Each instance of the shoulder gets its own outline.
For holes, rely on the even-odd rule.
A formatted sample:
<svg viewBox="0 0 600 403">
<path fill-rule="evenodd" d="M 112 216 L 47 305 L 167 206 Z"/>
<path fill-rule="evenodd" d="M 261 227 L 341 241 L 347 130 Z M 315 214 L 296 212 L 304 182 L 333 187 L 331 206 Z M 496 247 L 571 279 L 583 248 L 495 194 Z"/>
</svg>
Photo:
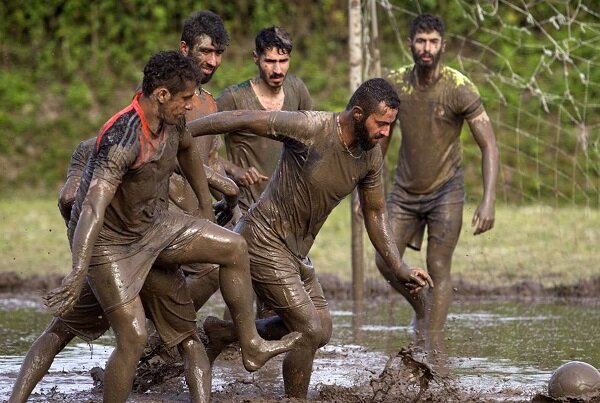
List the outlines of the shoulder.
<svg viewBox="0 0 600 403">
<path fill-rule="evenodd" d="M 446 66 L 442 66 L 442 77 L 446 82 L 448 86 L 458 89 L 460 89 L 476 93 L 478 94 L 478 90 L 474 84 L 466 75 L 459 71 L 453 68 Z"/>
<path fill-rule="evenodd" d="M 236 109 L 236 104 L 238 99 L 245 96 L 252 90 L 250 80 L 246 80 L 239 83 L 231 85 L 222 90 L 216 100 L 217 105 L 219 110 L 227 110 Z"/>
<path fill-rule="evenodd" d="M 406 65 L 396 69 L 394 69 L 389 72 L 387 76 L 388 81 L 389 81 L 394 84 L 397 84 L 405 80 L 406 80 L 414 65 Z"/>
</svg>

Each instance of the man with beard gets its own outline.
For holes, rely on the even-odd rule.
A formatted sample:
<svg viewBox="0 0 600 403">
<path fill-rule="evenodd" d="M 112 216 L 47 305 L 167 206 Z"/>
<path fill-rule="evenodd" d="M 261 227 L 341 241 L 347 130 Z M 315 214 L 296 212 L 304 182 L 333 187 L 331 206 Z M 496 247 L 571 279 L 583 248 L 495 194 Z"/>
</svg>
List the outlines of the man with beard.
<svg viewBox="0 0 600 403">
<path fill-rule="evenodd" d="M 452 256 L 461 231 L 464 199 L 465 195 L 460 138 L 463 121 L 467 121 L 472 134 L 482 153 L 483 197 L 472 218 L 475 236 L 493 228 L 495 216 L 496 183 L 498 171 L 498 152 L 492 127 L 477 90 L 473 83 L 461 73 L 442 64 L 441 59 L 445 46 L 443 21 L 438 17 L 427 13 L 416 17 L 411 25 L 408 42 L 415 63 L 390 73 L 389 77 L 400 99 L 398 118 L 402 137 L 393 187 L 387 199 L 387 210 L 398 248 L 402 254 L 407 246 L 420 251 L 425 226 L 428 232 L 427 253 L 427 269 L 436 286 L 417 298 L 396 277 L 394 271 L 380 253 L 376 256 L 377 267 L 392 286 L 408 299 L 415 312 L 414 324 L 418 337 L 428 351 L 443 350 L 443 330 L 452 296 L 451 271 Z M 383 154 L 388 150 L 389 137 L 382 141 Z"/>
<path fill-rule="evenodd" d="M 189 110 L 201 76 L 196 65 L 177 52 L 161 52 L 151 57 L 145 68 L 142 88 L 131 104 L 109 119 L 101 129 L 81 180 L 69 223 L 69 234 L 73 259 L 73 270 L 64 278 L 60 287 L 48 295 L 48 306 L 57 306 L 56 316 L 67 314 L 80 298 L 84 289 L 89 289 L 101 307 L 100 315 L 88 321 L 93 327 L 107 321 L 115 332 L 116 346 L 107 363 L 104 379 L 104 402 L 125 402 L 131 389 L 136 365 L 146 343 L 145 310 L 139 294 L 151 266 L 176 279 L 176 269 L 181 264 L 204 261 L 221 264 L 221 286 L 223 295 L 231 310 L 242 341 L 242 359 L 247 370 L 256 370 L 273 355 L 289 350 L 299 335 L 295 335 L 277 344 L 265 341 L 258 336 L 251 315 L 251 292 L 245 241 L 240 237 L 206 220 L 167 210 L 168 180 L 178 162 L 200 201 L 207 190 L 204 172 L 185 126 L 184 113 Z M 193 324 L 181 338 L 196 337 L 195 311 L 189 296 L 177 312 L 181 321 Z M 210 382 L 206 385 L 201 378 L 210 377 L 209 370 L 197 368 L 195 372 L 201 389 L 194 400 L 208 401 L 210 393 Z M 28 370 L 20 372 L 19 378 L 42 372 L 39 361 L 27 361 Z M 10 401 L 24 401 L 23 391 L 15 386 Z M 50 346 L 36 346 L 50 355 Z M 197 360 L 202 360 L 203 351 L 196 348 Z M 53 348 L 63 349 L 65 344 L 57 344 Z M 186 293 L 185 287 L 173 284 Z"/>
<path fill-rule="evenodd" d="M 277 166 L 264 193 L 235 227 L 235 231 L 243 235 L 248 244 L 253 285 L 257 296 L 275 310 L 278 315 L 257 321 L 258 332 L 265 338 L 275 339 L 291 331 L 301 332 L 303 337 L 287 354 L 283 362 L 283 373 L 286 397 L 306 399 L 316 350 L 328 342 L 332 331 L 332 323 L 328 305 L 312 264 L 307 255 L 320 229 L 335 206 L 358 187 L 367 231 L 373 244 L 394 272 L 396 280 L 415 292 L 433 284 L 425 270 L 408 267 L 402 260 L 385 217 L 382 171 L 383 159 L 378 142 L 389 135 L 390 129 L 396 118 L 399 101 L 391 85 L 381 78 L 366 81 L 354 93 L 345 110 L 339 113 L 310 111 L 240 111 L 220 112 L 188 123 L 188 129 L 193 136 L 242 130 L 283 143 L 283 150 Z M 208 318 L 204 327 L 210 340 L 208 348 L 214 354 L 227 343 L 236 339 L 233 327 L 215 318 Z"/>
<path fill-rule="evenodd" d="M 218 111 L 241 110 L 280 110 L 291 111 L 312 109 L 312 101 L 305 85 L 300 79 L 288 73 L 293 43 L 290 34 L 282 27 L 272 26 L 261 30 L 255 39 L 254 61 L 258 68 L 258 76 L 226 88 L 217 98 Z M 239 203 L 242 213 L 246 213 L 251 205 L 258 200 L 275 168 L 281 152 L 281 144 L 245 131 L 236 131 L 224 135 L 228 159 L 233 163 L 225 167 L 229 174 L 234 174 L 241 167 L 246 170 L 246 176 L 232 175 L 240 187 Z"/>
</svg>

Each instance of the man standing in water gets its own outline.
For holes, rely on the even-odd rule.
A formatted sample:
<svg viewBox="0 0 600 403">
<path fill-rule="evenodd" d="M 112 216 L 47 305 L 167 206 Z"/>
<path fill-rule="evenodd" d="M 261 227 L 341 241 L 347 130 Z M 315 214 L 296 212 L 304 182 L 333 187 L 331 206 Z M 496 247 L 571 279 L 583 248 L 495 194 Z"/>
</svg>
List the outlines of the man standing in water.
<svg viewBox="0 0 600 403">
<path fill-rule="evenodd" d="M 302 338 L 286 355 L 282 365 L 286 396 L 305 399 L 307 395 L 316 350 L 328 342 L 332 331 L 331 317 L 326 300 L 314 269 L 307 255 L 319 231 L 333 208 L 357 187 L 359 192 L 367 231 L 373 244 L 395 273 L 395 279 L 414 291 L 433 284 L 425 271 L 408 267 L 402 260 L 385 217 L 382 171 L 383 159 L 378 142 L 389 135 L 391 127 L 396 118 L 399 101 L 391 85 L 382 79 L 371 79 L 362 84 L 352 96 L 345 110 L 339 113 L 302 111 L 240 111 L 220 112 L 188 123 L 188 129 L 194 136 L 243 130 L 264 137 L 283 142 L 283 150 L 277 167 L 264 193 L 237 224 L 235 231 L 243 235 L 248 244 L 253 285 L 258 297 L 274 309 L 278 316 L 256 321 L 260 334 L 275 339 L 291 331 L 302 332 Z M 215 352 L 236 338 L 233 328 L 214 318 L 204 323 L 210 340 L 209 349 Z"/>
<path fill-rule="evenodd" d="M 254 61 L 258 68 L 258 76 L 226 88 L 217 98 L 218 111 L 241 110 L 280 110 L 291 111 L 312 109 L 312 101 L 305 85 L 300 79 L 288 73 L 293 45 L 290 34 L 282 27 L 273 26 L 261 30 L 255 39 Z M 247 212 L 251 205 L 256 202 L 264 190 L 268 179 L 274 171 L 281 153 L 282 144 L 242 130 L 224 134 L 228 158 L 233 163 L 225 168 L 231 173 L 236 172 L 236 167 L 244 167 L 247 173 L 240 181 L 240 175 L 235 177 L 240 187 L 239 205 L 243 213 Z"/>
<path fill-rule="evenodd" d="M 145 313 L 139 293 L 151 266 L 174 268 L 180 264 L 206 261 L 220 264 L 221 289 L 240 333 L 243 363 L 247 370 L 256 370 L 273 355 L 289 350 L 299 335 L 295 335 L 278 343 L 266 342 L 259 337 L 253 322 L 246 244 L 242 238 L 206 220 L 168 211 L 166 202 L 169 177 L 178 162 L 200 201 L 206 184 L 201 165 L 185 126 L 184 113 L 191 109 L 191 102 L 200 80 L 198 69 L 190 60 L 177 52 L 161 52 L 151 58 L 145 68 L 141 94 L 137 94 L 132 104 L 115 115 L 101 129 L 94 151 L 83 175 L 69 225 L 69 237 L 72 241 L 73 269 L 60 287 L 49 295 L 48 305 L 58 305 L 58 315 L 68 312 L 78 299 L 86 280 L 115 332 L 116 346 L 107 363 L 104 381 L 104 402 L 125 402 L 130 392 L 136 365 L 146 343 Z M 196 319 L 191 300 L 187 307 L 182 307 L 181 314 Z"/>
<path fill-rule="evenodd" d="M 402 254 L 407 246 L 420 251 L 424 229 L 428 228 L 427 269 L 436 285 L 417 298 L 397 277 L 382 255 L 378 254 L 376 259 L 377 267 L 390 284 L 409 301 L 415 312 L 415 328 L 426 349 L 432 351 L 438 348 L 437 344 L 443 341 L 443 330 L 452 296 L 451 271 L 452 256 L 461 231 L 464 199 L 464 184 L 460 135 L 463 122 L 467 121 L 472 134 L 482 153 L 483 197 L 473 216 L 472 222 L 475 236 L 493 228 L 495 217 L 496 182 L 498 171 L 498 152 L 492 127 L 477 90 L 473 83 L 461 73 L 441 64 L 441 57 L 445 48 L 444 25 L 440 18 L 429 14 L 421 14 L 412 21 L 408 41 L 415 63 L 390 73 L 389 77 L 400 99 L 398 117 L 402 136 L 393 188 L 387 199 L 387 209 L 398 248 Z M 382 148 L 385 156 L 390 138 L 382 140 Z"/>
</svg>

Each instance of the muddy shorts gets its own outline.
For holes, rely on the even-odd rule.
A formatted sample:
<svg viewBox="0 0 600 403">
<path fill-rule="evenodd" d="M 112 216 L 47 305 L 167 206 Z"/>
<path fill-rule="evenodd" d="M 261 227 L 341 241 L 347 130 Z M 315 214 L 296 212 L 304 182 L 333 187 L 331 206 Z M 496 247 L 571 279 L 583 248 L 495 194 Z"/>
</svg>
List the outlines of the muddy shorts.
<svg viewBox="0 0 600 403">
<path fill-rule="evenodd" d="M 282 244 L 268 239 L 268 235 L 258 236 L 252 229 L 257 230 L 249 221 L 242 221 L 236 228 L 247 240 L 250 259 L 250 269 L 254 288 L 258 298 L 273 310 L 295 308 L 312 303 L 317 310 L 328 309 L 328 304 L 310 258 L 301 258 L 294 255 Z"/>
<path fill-rule="evenodd" d="M 140 297 L 147 316 L 153 323 L 162 341 L 167 348 L 172 348 L 191 336 L 196 337 L 196 312 L 185 281 L 185 277 L 181 268 L 174 269 L 153 266 L 140 293 Z"/>
<path fill-rule="evenodd" d="M 427 194 L 412 194 L 403 189 L 396 186 L 388 196 L 386 207 L 390 225 L 397 239 L 399 238 L 401 243 L 415 250 L 421 250 L 425 227 L 428 227 L 428 238 L 451 248 L 455 247 L 458 241 L 462 225 L 462 218 L 465 193 L 462 171 L 459 171 L 454 177 L 434 192 Z"/>
<path fill-rule="evenodd" d="M 164 269 L 153 267 L 150 271 L 142 288 L 140 295 L 147 317 L 152 320 L 159 335 L 164 344 L 169 348 L 175 346 L 188 337 L 196 335 L 196 313 L 185 283 L 185 279 L 181 269 Z M 76 335 L 86 341 L 90 342 L 100 337 L 110 328 L 110 324 L 90 286 L 86 281 L 79 299 L 72 310 L 58 319 Z"/>
<path fill-rule="evenodd" d="M 167 265 L 161 264 L 161 260 L 174 261 L 180 247 L 194 241 L 197 236 L 201 236 L 207 220 L 186 217 L 184 225 L 178 225 L 179 229 L 176 234 L 160 253 L 151 253 L 154 251 L 144 251 L 142 259 L 134 260 L 144 262 L 149 261 L 152 265 L 157 258 L 157 263 L 145 276 L 145 280 L 139 292 L 146 311 L 147 316 L 155 321 L 155 326 L 164 343 L 168 345 L 174 345 L 185 339 L 189 334 L 195 334 L 196 326 L 196 313 L 185 283 L 182 270 L 172 263 Z M 88 342 L 101 336 L 110 326 L 99 300 L 101 297 L 97 296 L 90 284 L 90 275 L 85 284 L 79 299 L 73 310 L 64 315 L 60 319 L 72 332 Z M 117 260 L 111 270 L 117 270 L 124 264 L 133 261 L 129 258 Z M 118 277 L 110 274 L 106 279 L 106 285 L 115 287 Z M 113 308 L 109 312 L 133 300 L 135 296 L 125 299 L 116 304 L 112 303 Z M 100 287 L 101 295 L 110 297 L 116 294 Z M 171 224 L 180 222 L 180 217 L 175 217 L 167 222 Z M 96 266 L 94 269 L 97 274 L 100 267 Z M 96 275 L 96 281 L 104 276 Z"/>
<path fill-rule="evenodd" d="M 151 228 L 136 242 L 123 245 L 117 243 L 106 245 L 95 245 L 94 250 L 94 255 L 88 271 L 88 280 L 105 313 L 109 313 L 132 300 L 138 295 L 152 266 L 160 254 L 160 260 L 175 261 L 179 251 L 198 237 L 203 237 L 203 231 L 208 224 L 208 220 L 196 218 L 180 213 L 169 211 L 162 211 L 161 216 Z"/>
</svg>

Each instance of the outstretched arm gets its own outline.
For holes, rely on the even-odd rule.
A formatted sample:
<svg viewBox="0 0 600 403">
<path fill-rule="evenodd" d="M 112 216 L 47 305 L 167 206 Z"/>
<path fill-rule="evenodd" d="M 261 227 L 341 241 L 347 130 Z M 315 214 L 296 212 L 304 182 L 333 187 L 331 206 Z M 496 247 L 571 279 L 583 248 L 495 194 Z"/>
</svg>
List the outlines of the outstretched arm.
<svg viewBox="0 0 600 403">
<path fill-rule="evenodd" d="M 187 122 L 187 128 L 192 136 L 196 136 L 227 133 L 240 130 L 245 130 L 257 135 L 268 137 L 267 129 L 270 116 L 272 112 L 268 111 L 258 111 L 242 110 L 240 111 L 228 111 L 215 113 Z"/>
<path fill-rule="evenodd" d="M 385 209 L 383 187 L 380 185 L 373 188 L 359 189 L 359 194 L 364 217 L 365 226 L 371 242 L 377 251 L 383 258 L 388 266 L 393 269 L 398 279 L 414 292 L 418 291 L 422 288 L 428 286 L 433 287 L 433 281 L 423 269 L 410 267 L 403 261 L 399 252 L 393 240 L 392 231 L 385 216 Z"/>
<path fill-rule="evenodd" d="M 472 224 L 475 228 L 474 235 L 480 234 L 493 228 L 495 220 L 496 184 L 498 174 L 499 164 L 499 155 L 495 137 L 490 120 L 485 111 L 477 116 L 469 120 L 468 123 L 474 138 L 480 148 L 482 155 L 483 197 L 475 212 L 472 220 Z"/>
<path fill-rule="evenodd" d="M 63 280 L 58 288 L 50 292 L 46 298 L 46 305 L 51 308 L 58 306 L 54 315 L 59 316 L 71 310 L 78 298 L 84 283 L 96 240 L 104 221 L 104 215 L 107 207 L 113 199 L 117 186 L 105 180 L 94 178 L 91 182 L 85 200 L 83 201 L 81 213 L 72 240 L 72 270 Z"/>
</svg>

